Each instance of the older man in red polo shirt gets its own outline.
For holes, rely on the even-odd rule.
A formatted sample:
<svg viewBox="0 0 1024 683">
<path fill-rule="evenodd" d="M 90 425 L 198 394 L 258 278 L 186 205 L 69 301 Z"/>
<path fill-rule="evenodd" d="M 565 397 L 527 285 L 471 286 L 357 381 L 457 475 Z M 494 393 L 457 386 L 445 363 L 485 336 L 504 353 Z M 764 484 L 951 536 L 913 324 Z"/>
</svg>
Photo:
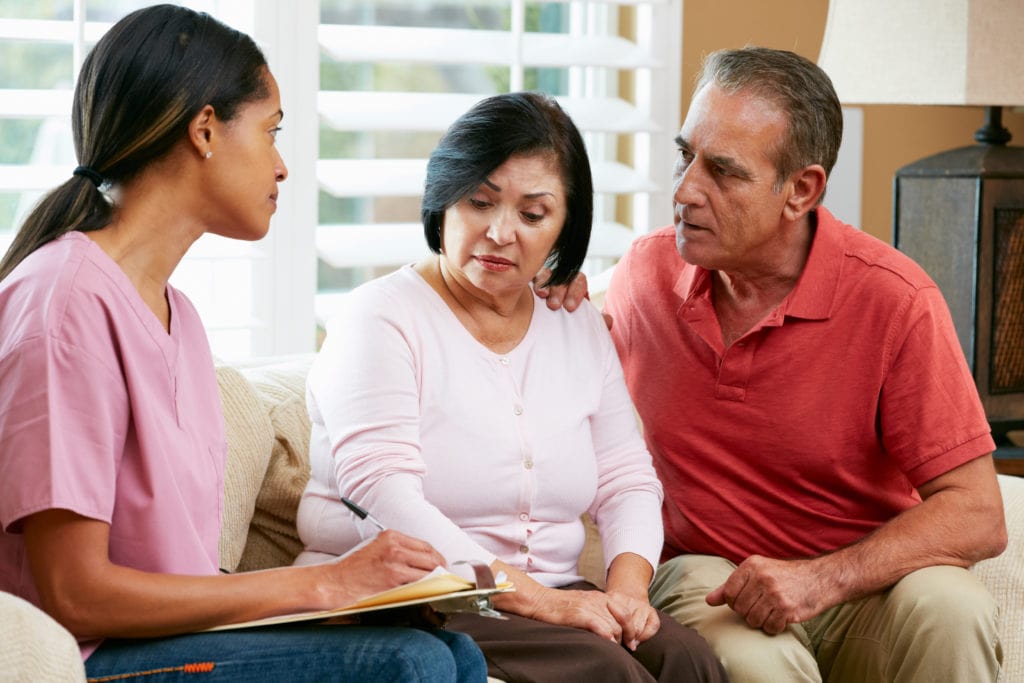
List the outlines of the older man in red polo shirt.
<svg viewBox="0 0 1024 683">
<path fill-rule="evenodd" d="M 641 237 L 617 266 L 605 303 L 630 390 L 665 490 L 665 553 L 652 588 L 652 603 L 700 631 L 720 656 L 733 681 L 980 681 L 996 679 L 1000 660 L 994 601 L 965 568 L 1004 549 L 1005 525 L 991 453 L 995 446 L 941 293 L 920 267 L 891 247 L 839 221 L 819 205 L 841 140 L 842 113 L 830 80 L 816 65 L 790 52 L 748 48 L 711 54 L 677 142 L 680 152 L 674 178 L 674 226 Z"/>
</svg>

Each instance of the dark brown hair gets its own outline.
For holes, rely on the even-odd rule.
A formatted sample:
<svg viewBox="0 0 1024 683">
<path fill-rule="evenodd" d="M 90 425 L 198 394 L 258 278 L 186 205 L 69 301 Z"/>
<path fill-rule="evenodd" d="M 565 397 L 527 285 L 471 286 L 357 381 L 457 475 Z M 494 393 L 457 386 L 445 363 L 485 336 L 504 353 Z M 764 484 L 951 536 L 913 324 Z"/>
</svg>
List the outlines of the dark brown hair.
<svg viewBox="0 0 1024 683">
<path fill-rule="evenodd" d="M 99 187 L 127 182 L 153 161 L 163 156 L 187 133 L 189 122 L 209 103 L 221 121 L 231 120 L 242 104 L 266 97 L 269 92 L 265 78 L 266 60 L 252 39 L 207 15 L 182 7 L 164 4 L 141 9 L 122 18 L 99 41 L 83 63 L 74 94 L 72 118 L 75 151 L 81 170 L 45 196 L 25 220 L 0 264 L 1 281 L 26 257 L 43 245 L 72 230 L 87 231 L 99 229 L 111 223 L 114 208 Z"/>
</svg>

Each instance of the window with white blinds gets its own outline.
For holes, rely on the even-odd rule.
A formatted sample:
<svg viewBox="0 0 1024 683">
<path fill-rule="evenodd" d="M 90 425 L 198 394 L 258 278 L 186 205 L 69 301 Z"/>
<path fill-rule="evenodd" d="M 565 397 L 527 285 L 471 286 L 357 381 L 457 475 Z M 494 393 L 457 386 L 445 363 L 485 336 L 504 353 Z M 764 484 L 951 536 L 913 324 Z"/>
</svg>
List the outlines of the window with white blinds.
<svg viewBox="0 0 1024 683">
<path fill-rule="evenodd" d="M 264 50 L 281 88 L 285 116 L 278 144 L 290 170 L 268 238 L 256 243 L 239 243 L 206 235 L 189 253 L 171 280 L 197 304 L 216 354 L 228 358 L 312 351 L 316 331 L 352 287 L 420 257 L 426 250 L 418 209 L 427 157 L 446 127 L 481 97 L 525 88 L 556 95 L 584 133 L 594 172 L 596 197 L 594 230 L 587 269 L 593 275 L 615 261 L 635 235 L 669 221 L 672 138 L 680 120 L 681 0 L 570 0 L 543 2 L 520 0 L 310 0 L 286 3 L 275 0 L 195 0 L 179 3 L 208 12 L 254 37 Z M 69 122 L 72 89 L 77 69 L 88 50 L 117 17 L 149 3 L 135 0 L 0 0 L 0 248 L 5 248 L 18 225 L 41 193 L 66 179 L 75 166 Z"/>
</svg>

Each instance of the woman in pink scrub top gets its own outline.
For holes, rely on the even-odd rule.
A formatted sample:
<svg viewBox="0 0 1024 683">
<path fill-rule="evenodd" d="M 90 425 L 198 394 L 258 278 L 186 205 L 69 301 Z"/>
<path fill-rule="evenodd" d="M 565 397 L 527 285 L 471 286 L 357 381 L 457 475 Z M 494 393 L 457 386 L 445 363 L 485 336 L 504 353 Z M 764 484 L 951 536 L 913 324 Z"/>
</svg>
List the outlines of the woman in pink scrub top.
<svg viewBox="0 0 1024 683">
<path fill-rule="evenodd" d="M 84 62 L 74 96 L 73 124 L 79 168 L 32 211 L 0 265 L 0 588 L 40 606 L 78 638 L 89 677 L 127 677 L 146 672 L 148 681 L 202 671 L 207 680 L 359 680 L 468 681 L 485 679 L 484 659 L 469 637 L 443 631 L 361 626 L 296 626 L 204 633 L 210 627 L 286 613 L 327 609 L 420 577 L 444 561 L 429 544 L 392 531 L 383 533 L 360 551 L 331 564 L 230 575 L 218 572 L 218 543 L 226 443 L 213 364 L 200 320 L 187 298 L 167 281 L 187 250 L 204 232 L 253 241 L 266 235 L 287 170 L 274 144 L 283 117 L 277 83 L 251 38 L 193 10 L 163 4 L 135 12 L 118 22 L 98 43 Z"/>
</svg>

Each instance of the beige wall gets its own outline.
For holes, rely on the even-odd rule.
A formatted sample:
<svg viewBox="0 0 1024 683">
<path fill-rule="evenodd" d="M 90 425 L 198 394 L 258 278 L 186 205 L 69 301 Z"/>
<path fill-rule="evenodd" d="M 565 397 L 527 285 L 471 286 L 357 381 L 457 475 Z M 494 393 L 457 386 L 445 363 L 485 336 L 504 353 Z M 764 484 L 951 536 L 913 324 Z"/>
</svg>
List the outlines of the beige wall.
<svg viewBox="0 0 1024 683">
<path fill-rule="evenodd" d="M 892 206 L 892 183 L 895 171 L 901 166 L 932 154 L 952 148 L 973 144 L 973 132 L 983 124 L 984 110 L 977 107 L 864 106 L 864 132 L 862 228 L 886 241 L 891 240 Z M 749 44 L 792 50 L 813 60 L 818 58 L 827 12 L 827 0 L 683 0 L 683 86 L 682 109 L 684 116 L 689 104 L 692 85 L 703 55 L 716 49 L 739 47 Z M 1004 123 L 1013 135 L 1012 144 L 1024 145 L 1024 113 L 1004 111 Z"/>
</svg>

